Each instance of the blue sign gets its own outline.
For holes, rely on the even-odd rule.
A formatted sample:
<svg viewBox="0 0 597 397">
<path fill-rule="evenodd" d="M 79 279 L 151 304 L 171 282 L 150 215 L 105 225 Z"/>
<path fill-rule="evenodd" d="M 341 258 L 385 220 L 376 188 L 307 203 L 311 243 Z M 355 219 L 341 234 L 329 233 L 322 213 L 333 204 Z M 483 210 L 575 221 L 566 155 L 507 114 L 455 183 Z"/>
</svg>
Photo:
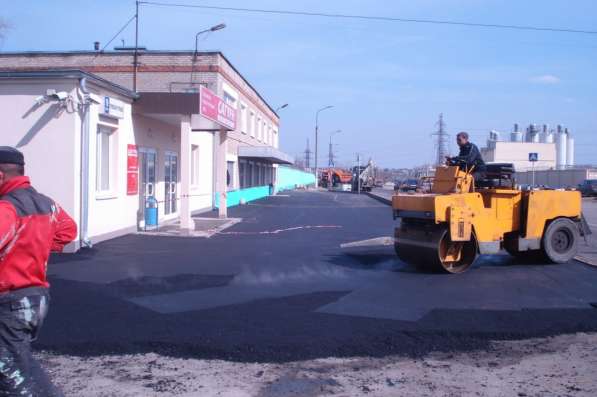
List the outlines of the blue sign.
<svg viewBox="0 0 597 397">
<path fill-rule="evenodd" d="M 104 112 L 105 114 L 109 114 L 110 112 L 110 97 L 106 96 L 104 98 Z"/>
<path fill-rule="evenodd" d="M 528 157 L 530 162 L 537 162 L 539 158 L 538 153 L 534 152 L 530 152 Z"/>
</svg>

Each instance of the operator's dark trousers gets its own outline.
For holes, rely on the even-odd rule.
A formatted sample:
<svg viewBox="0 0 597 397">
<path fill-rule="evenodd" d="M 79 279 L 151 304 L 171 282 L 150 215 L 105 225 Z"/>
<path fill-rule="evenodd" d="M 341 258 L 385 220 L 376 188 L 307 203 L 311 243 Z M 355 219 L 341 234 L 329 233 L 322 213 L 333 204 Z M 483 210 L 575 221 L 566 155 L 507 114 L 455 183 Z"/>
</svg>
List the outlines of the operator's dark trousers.
<svg viewBox="0 0 597 397">
<path fill-rule="evenodd" d="M 49 294 L 47 288 L 33 287 L 12 291 L 8 293 L 0 294 L 0 396 L 30 396 L 34 397 L 41 396 L 63 396 L 53 385 L 47 375 L 32 355 L 30 343 L 36 339 L 48 310 L 49 300 Z"/>
</svg>

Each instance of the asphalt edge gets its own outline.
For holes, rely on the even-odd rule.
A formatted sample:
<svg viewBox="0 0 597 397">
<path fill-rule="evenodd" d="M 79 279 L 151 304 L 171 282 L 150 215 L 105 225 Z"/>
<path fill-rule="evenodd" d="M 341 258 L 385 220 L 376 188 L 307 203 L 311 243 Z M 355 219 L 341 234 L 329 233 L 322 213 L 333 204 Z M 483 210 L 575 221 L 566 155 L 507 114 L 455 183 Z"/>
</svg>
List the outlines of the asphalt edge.
<svg viewBox="0 0 597 397">
<path fill-rule="evenodd" d="M 392 206 L 392 200 L 382 196 L 376 194 L 372 192 L 365 192 L 368 196 L 384 204 Z"/>
</svg>

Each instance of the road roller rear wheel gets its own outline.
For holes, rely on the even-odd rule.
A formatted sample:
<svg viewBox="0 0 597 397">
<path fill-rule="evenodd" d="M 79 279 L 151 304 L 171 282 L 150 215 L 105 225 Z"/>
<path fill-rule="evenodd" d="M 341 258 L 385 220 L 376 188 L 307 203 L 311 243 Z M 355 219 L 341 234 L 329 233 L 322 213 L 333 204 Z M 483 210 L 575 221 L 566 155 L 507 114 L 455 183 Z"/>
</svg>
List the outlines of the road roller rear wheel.
<svg viewBox="0 0 597 397">
<path fill-rule="evenodd" d="M 542 239 L 542 249 L 548 259 L 554 263 L 565 263 L 571 260 L 577 253 L 580 236 L 577 225 L 569 219 L 565 218 L 559 218 L 550 223 L 545 232 Z"/>
<path fill-rule="evenodd" d="M 395 249 L 398 256 L 402 261 L 412 264 L 423 270 L 439 272 L 456 273 L 462 273 L 472 265 L 477 256 L 477 245 L 475 240 L 463 242 L 452 242 L 446 226 L 432 226 L 420 224 L 403 223 L 400 228 L 396 229 Z"/>
</svg>

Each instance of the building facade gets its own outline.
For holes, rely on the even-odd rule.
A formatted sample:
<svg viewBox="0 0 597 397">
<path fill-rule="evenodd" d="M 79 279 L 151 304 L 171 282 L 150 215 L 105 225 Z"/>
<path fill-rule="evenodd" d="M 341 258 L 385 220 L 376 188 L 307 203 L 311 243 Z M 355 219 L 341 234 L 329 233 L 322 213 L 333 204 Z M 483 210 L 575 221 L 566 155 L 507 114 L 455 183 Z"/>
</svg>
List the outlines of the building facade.
<svg viewBox="0 0 597 397">
<path fill-rule="evenodd" d="M 179 219 L 182 228 L 193 229 L 192 215 L 217 207 L 223 217 L 227 207 L 269 195 L 277 184 L 278 165 L 291 163 L 291 158 L 279 150 L 279 119 L 275 112 L 221 53 L 165 52 L 142 52 L 135 69 L 132 53 L 110 52 L 0 53 L 0 103 L 6 124 L 0 144 L 17 146 L 28 158 L 27 169 L 36 185 L 60 202 L 68 211 L 73 213 L 83 232 L 75 248 L 89 242 L 97 242 L 144 227 L 146 208 L 150 198 L 157 203 L 160 222 Z M 224 126 L 201 115 L 200 87 L 206 87 L 221 99 L 234 115 L 235 125 Z M 56 163 L 50 167 L 59 177 L 50 172 L 49 157 Z"/>
</svg>

